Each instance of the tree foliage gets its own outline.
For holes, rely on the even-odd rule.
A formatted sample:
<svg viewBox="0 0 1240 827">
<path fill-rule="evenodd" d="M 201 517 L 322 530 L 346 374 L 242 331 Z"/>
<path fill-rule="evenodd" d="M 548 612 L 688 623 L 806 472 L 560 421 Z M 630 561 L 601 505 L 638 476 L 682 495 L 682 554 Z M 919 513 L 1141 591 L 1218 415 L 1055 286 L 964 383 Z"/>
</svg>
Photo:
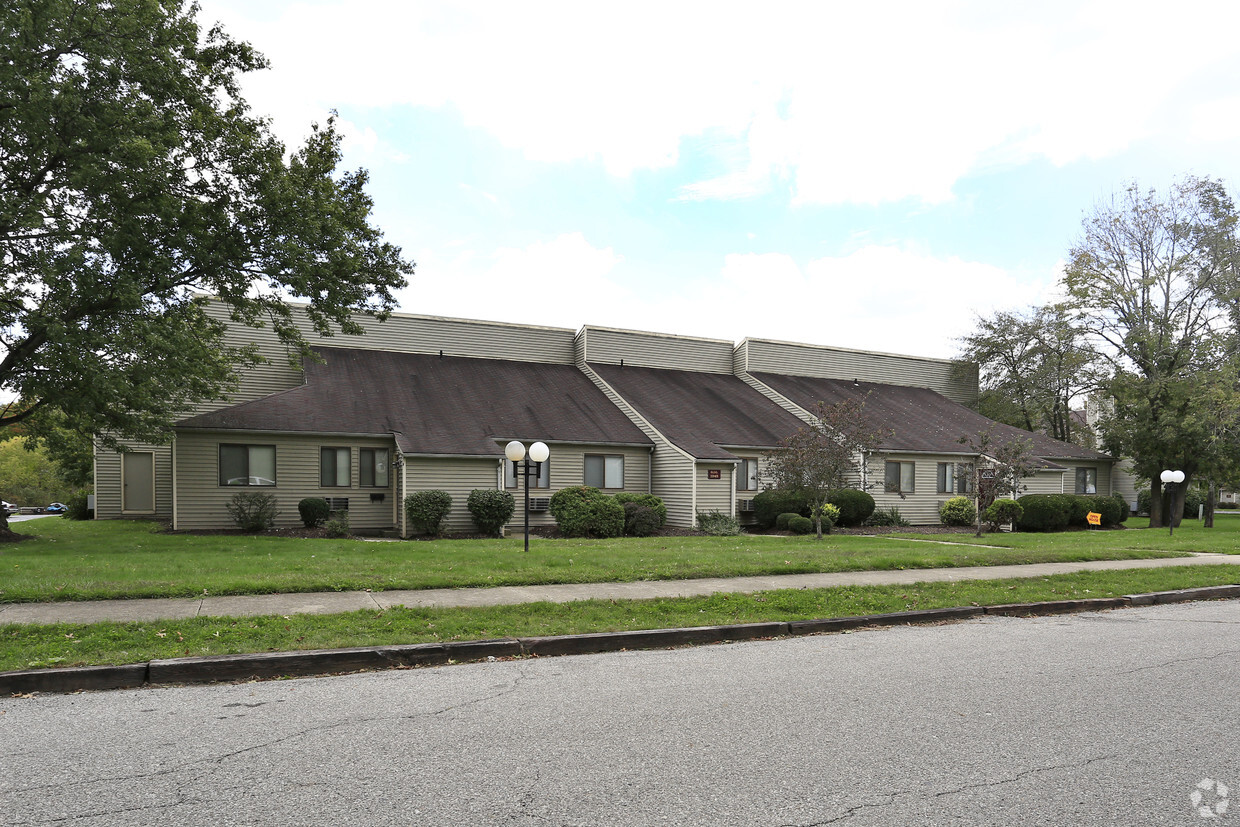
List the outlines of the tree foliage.
<svg viewBox="0 0 1240 827">
<path fill-rule="evenodd" d="M 847 487 L 850 476 L 858 476 L 866 456 L 877 450 L 887 434 L 869 423 L 862 400 L 847 399 L 833 405 L 819 404 L 813 420 L 781 442 L 779 450 L 768 455 L 765 475 L 775 488 L 799 494 L 810 507 L 817 537 L 822 538 L 821 512 L 832 490 Z"/>
<path fill-rule="evenodd" d="M 1032 454 L 1032 439 L 997 439 L 989 432 L 981 432 L 974 436 L 960 439 L 976 459 L 957 464 L 956 471 L 960 489 L 973 491 L 976 503 L 973 515 L 976 536 L 982 536 L 982 516 L 996 500 L 1006 495 L 1017 496 L 1024 488 L 1023 480 L 1035 472 L 1039 460 Z"/>
<path fill-rule="evenodd" d="M 241 75 L 264 68 L 266 60 L 248 44 L 232 40 L 220 29 L 200 30 L 196 6 L 177 0 L 18 0 L 0 5 L 0 276 L 5 281 L 0 307 L 0 388 L 24 401 L 0 414 L 0 428 L 56 411 L 55 427 L 95 435 L 111 446 L 121 437 L 166 442 L 173 422 L 196 400 L 218 398 L 234 384 L 236 367 L 256 358 L 251 352 L 224 344 L 223 324 L 204 313 L 205 294 L 222 298 L 235 321 L 270 325 L 295 355 L 309 353 L 284 300 L 306 299 L 308 321 L 317 332 L 360 333 L 354 313 L 388 314 L 413 265 L 368 222 L 372 206 L 365 170 L 337 173 L 341 143 L 331 118 L 291 153 L 271 134 L 266 121 L 251 114 L 238 89 Z"/>
<path fill-rule="evenodd" d="M 27 437 L 18 436 L 11 439 L 0 441 L 0 498 L 20 505 L 31 506 L 45 506 L 52 502 L 65 502 L 82 488 L 67 481 L 45 449 Z"/>
</svg>

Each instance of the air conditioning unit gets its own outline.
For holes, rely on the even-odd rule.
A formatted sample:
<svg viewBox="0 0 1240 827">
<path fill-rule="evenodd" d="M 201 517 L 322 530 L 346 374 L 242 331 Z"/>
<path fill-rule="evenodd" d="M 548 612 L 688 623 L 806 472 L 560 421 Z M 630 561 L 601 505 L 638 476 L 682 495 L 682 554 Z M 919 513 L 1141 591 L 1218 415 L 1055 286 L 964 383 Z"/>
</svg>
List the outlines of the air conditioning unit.
<svg viewBox="0 0 1240 827">
<path fill-rule="evenodd" d="M 349 509 L 349 498 L 345 497 L 327 497 L 326 500 L 328 504 L 329 511 L 334 512 L 347 512 Z"/>
<path fill-rule="evenodd" d="M 549 509 L 550 499 L 549 497 L 534 497 L 530 499 L 529 511 L 534 512 L 544 512 Z"/>
<path fill-rule="evenodd" d="M 738 512 L 754 512 L 754 501 L 751 499 L 740 499 L 738 502 Z"/>
</svg>

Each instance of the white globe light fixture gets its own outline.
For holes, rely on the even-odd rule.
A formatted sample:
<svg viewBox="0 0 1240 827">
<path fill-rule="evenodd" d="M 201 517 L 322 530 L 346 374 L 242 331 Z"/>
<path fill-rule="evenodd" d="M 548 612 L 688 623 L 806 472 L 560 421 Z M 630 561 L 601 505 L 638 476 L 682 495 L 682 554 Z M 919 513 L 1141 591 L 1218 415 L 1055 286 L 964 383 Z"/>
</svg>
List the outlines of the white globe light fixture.
<svg viewBox="0 0 1240 827">
<path fill-rule="evenodd" d="M 1174 503 L 1174 486 L 1182 483 L 1185 479 L 1185 473 L 1181 470 L 1163 470 L 1160 475 L 1160 480 L 1170 489 L 1166 514 L 1169 530 L 1169 536 L 1173 536 L 1174 523 L 1175 521 L 1171 511 L 1172 506 Z"/>
<path fill-rule="evenodd" d="M 514 478 L 522 475 L 525 479 L 524 514 L 524 550 L 529 551 L 529 518 L 530 496 L 529 490 L 531 475 L 536 479 L 540 476 L 541 466 L 549 457 L 549 447 L 541 441 L 533 443 L 528 449 L 528 459 L 525 444 L 514 439 L 505 445 L 505 457 L 513 463 Z"/>
</svg>

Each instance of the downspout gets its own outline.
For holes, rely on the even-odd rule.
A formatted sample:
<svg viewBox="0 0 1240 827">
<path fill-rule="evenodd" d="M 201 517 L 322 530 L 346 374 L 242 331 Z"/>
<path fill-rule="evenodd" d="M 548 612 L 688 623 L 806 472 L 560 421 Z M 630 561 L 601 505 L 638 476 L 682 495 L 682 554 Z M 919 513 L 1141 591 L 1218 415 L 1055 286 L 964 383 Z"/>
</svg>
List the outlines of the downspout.
<svg viewBox="0 0 1240 827">
<path fill-rule="evenodd" d="M 648 471 L 647 494 L 653 494 L 653 459 L 655 448 L 656 447 L 652 444 L 649 449 L 648 466 Z"/>
<path fill-rule="evenodd" d="M 171 483 L 172 491 L 172 528 L 174 531 L 178 529 L 179 517 L 179 502 L 178 498 L 176 450 L 177 446 L 175 437 L 170 446 Z"/>
<path fill-rule="evenodd" d="M 408 461 L 402 454 L 401 471 L 401 489 L 400 494 L 397 498 L 399 504 L 408 494 L 407 485 L 407 473 Z M 407 539 L 408 535 L 407 530 L 407 511 L 401 506 L 399 513 L 400 534 L 402 539 Z"/>
</svg>

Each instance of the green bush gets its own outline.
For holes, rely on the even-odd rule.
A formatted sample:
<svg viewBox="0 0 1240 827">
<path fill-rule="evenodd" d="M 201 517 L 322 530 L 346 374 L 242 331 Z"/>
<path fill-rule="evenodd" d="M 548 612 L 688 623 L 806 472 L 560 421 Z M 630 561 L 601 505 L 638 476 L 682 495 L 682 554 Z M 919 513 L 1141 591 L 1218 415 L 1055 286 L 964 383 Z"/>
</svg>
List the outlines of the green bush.
<svg viewBox="0 0 1240 827">
<path fill-rule="evenodd" d="M 515 511 L 515 499 L 510 491 L 494 489 L 474 489 L 468 496 L 467 507 L 480 531 L 487 534 L 498 536 L 502 528 L 512 517 Z"/>
<path fill-rule="evenodd" d="M 272 527 L 278 514 L 277 501 L 273 494 L 240 492 L 230 499 L 226 507 L 233 520 L 243 531 L 252 532 L 262 531 Z"/>
<path fill-rule="evenodd" d="M 1148 486 L 1139 489 L 1137 492 L 1137 514 L 1143 516 L 1148 516 L 1150 513 L 1150 507 L 1151 493 Z"/>
<path fill-rule="evenodd" d="M 1126 509 L 1115 497 L 1096 495 L 1084 498 L 1091 502 L 1091 511 L 1100 514 L 1100 521 L 1102 526 L 1107 527 L 1118 525 L 1121 521 L 1121 511 Z"/>
<path fill-rule="evenodd" d="M 876 505 L 873 497 L 868 492 L 852 489 L 838 489 L 830 492 L 827 499 L 829 503 L 839 508 L 840 514 L 837 524 L 847 527 L 861 526 L 874 513 Z"/>
<path fill-rule="evenodd" d="M 1235 510 L 1240 509 L 1240 503 L 1220 502 L 1216 504 L 1216 509 L 1229 510 Z"/>
<path fill-rule="evenodd" d="M 802 535 L 808 534 L 814 532 L 814 524 L 812 520 L 798 515 L 788 521 L 788 530 L 795 534 Z"/>
<path fill-rule="evenodd" d="M 1084 527 L 1088 525 L 1087 515 L 1093 508 L 1092 497 L 1071 494 L 1053 495 L 1059 497 L 1068 516 L 1068 526 Z"/>
<path fill-rule="evenodd" d="M 787 513 L 794 513 L 804 516 L 809 516 L 810 510 L 803 496 L 794 493 L 775 489 L 766 489 L 755 496 L 753 500 L 755 521 L 760 528 L 767 529 L 771 528 L 780 514 Z"/>
<path fill-rule="evenodd" d="M 865 526 L 880 527 L 906 527 L 912 525 L 902 515 L 898 508 L 893 506 L 885 509 L 876 509 L 865 521 Z"/>
<path fill-rule="evenodd" d="M 1131 511 L 1129 503 L 1123 495 L 1117 493 L 1112 495 L 1117 502 L 1119 513 L 1117 524 L 1123 524 L 1131 515 Z"/>
<path fill-rule="evenodd" d="M 942 523 L 947 526 L 973 526 L 977 517 L 977 510 L 972 500 L 963 496 L 957 496 L 947 500 L 940 506 L 939 513 Z"/>
<path fill-rule="evenodd" d="M 63 516 L 67 519 L 74 520 L 83 520 L 94 519 L 94 510 L 89 508 L 87 494 L 82 493 L 73 495 L 66 499 L 65 504 L 67 509 Z"/>
<path fill-rule="evenodd" d="M 734 516 L 717 510 L 704 513 L 699 512 L 697 518 L 699 530 L 709 535 L 720 536 L 732 536 L 740 534 L 740 527 L 738 519 Z"/>
<path fill-rule="evenodd" d="M 614 498 L 588 486 L 578 486 L 562 489 L 550 498 L 550 510 L 557 523 L 562 534 L 567 537 L 582 537 L 605 538 L 622 536 L 625 525 L 624 506 Z"/>
<path fill-rule="evenodd" d="M 663 524 L 663 520 L 655 509 L 635 501 L 623 502 L 625 518 L 624 532 L 626 536 L 643 537 L 649 537 L 657 533 Z"/>
<path fill-rule="evenodd" d="M 320 498 L 304 498 L 298 504 L 299 514 L 305 528 L 310 529 L 316 528 L 330 517 L 330 511 L 326 499 Z"/>
<path fill-rule="evenodd" d="M 331 513 L 329 518 L 324 524 L 325 533 L 332 538 L 344 538 L 350 536 L 350 528 L 348 512 L 344 510 L 338 510 Z"/>
<path fill-rule="evenodd" d="M 1185 494 L 1183 518 L 1196 519 L 1198 515 L 1198 507 L 1204 503 L 1204 497 L 1196 487 L 1190 487 Z M 1138 514 L 1147 516 L 1150 512 L 1150 491 L 1147 486 L 1137 491 L 1138 509 Z"/>
<path fill-rule="evenodd" d="M 841 510 L 834 504 L 828 502 L 822 506 L 821 511 L 824 523 L 829 520 L 832 528 L 840 523 L 841 515 Z"/>
<path fill-rule="evenodd" d="M 437 536 L 441 535 L 442 523 L 451 510 L 452 498 L 448 492 L 441 490 L 426 490 L 413 492 L 405 497 L 406 516 L 416 532 Z"/>
<path fill-rule="evenodd" d="M 991 505 L 983 512 L 983 518 L 989 525 L 991 531 L 998 531 L 1000 526 L 1007 524 L 1014 524 L 1018 522 L 1023 512 L 1023 508 L 1018 501 L 1008 498 L 1000 498 L 993 501 Z"/>
<path fill-rule="evenodd" d="M 1020 498 L 1019 502 L 1023 510 L 1016 524 L 1018 530 L 1028 532 L 1044 532 L 1061 531 L 1069 525 L 1070 509 L 1070 502 L 1064 500 L 1064 495 L 1046 494 L 1030 494 Z"/>
<path fill-rule="evenodd" d="M 792 512 L 786 512 L 779 515 L 778 516 L 775 521 L 775 528 L 778 530 L 784 531 L 788 530 L 788 524 L 791 519 L 802 515 Z"/>
<path fill-rule="evenodd" d="M 620 492 L 612 496 L 622 505 L 634 503 L 644 506 L 653 510 L 659 518 L 659 529 L 666 525 L 667 513 L 666 505 L 661 497 L 651 494 Z"/>
</svg>

